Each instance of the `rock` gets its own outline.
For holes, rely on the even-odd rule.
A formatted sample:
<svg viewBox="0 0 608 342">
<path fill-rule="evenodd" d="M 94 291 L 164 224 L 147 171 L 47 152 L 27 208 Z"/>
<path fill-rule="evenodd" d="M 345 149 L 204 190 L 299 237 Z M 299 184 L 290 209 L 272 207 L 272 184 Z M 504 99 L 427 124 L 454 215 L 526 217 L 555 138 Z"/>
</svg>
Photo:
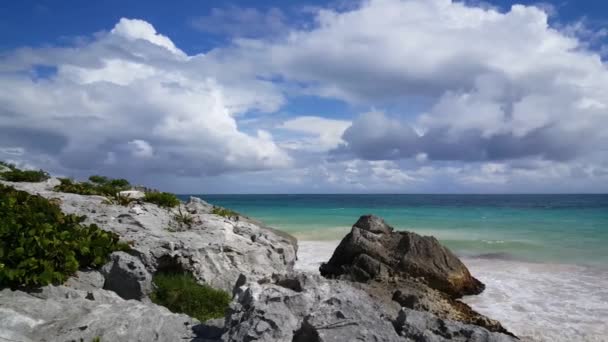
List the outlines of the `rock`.
<svg viewBox="0 0 608 342">
<path fill-rule="evenodd" d="M 225 331 L 225 321 L 223 317 L 218 319 L 214 319 L 208 320 L 194 327 L 194 330 L 199 338 L 204 339 L 208 341 L 221 341 L 221 337 Z"/>
<path fill-rule="evenodd" d="M 517 340 L 511 336 L 499 333 L 492 332 L 474 325 L 468 325 L 452 321 L 440 319 L 428 313 L 403 308 L 399 313 L 395 323 L 395 328 L 400 335 L 412 341 L 423 342 L 449 341 L 460 342 L 513 342 Z"/>
<path fill-rule="evenodd" d="M 433 237 L 424 237 L 414 233 L 397 231 L 376 216 L 369 215 L 361 217 L 353 227 L 351 231 L 341 242 L 329 261 L 321 266 L 320 271 L 324 276 L 347 278 L 358 281 L 365 281 L 373 279 L 384 279 L 388 277 L 417 278 L 422 278 L 428 286 L 443 292 L 455 298 L 481 293 L 485 286 L 470 274 L 466 267 L 450 250 L 443 246 Z"/>
<path fill-rule="evenodd" d="M 483 291 L 483 284 L 471 276 L 464 264 L 433 237 L 423 237 L 413 233 L 396 231 L 379 217 L 368 215 L 360 218 L 336 249 L 328 263 L 322 264 L 320 271 L 326 277 L 354 281 L 354 286 L 363 290 L 374 297 L 376 301 L 391 305 L 391 302 L 407 308 L 428 312 L 442 319 L 457 321 L 462 323 L 478 325 L 491 331 L 510 334 L 500 323 L 476 312 L 467 305 L 455 299 L 466 294 L 475 294 Z"/>
<path fill-rule="evenodd" d="M 421 316 L 409 315 L 412 310 L 402 309 L 395 303 L 388 303 L 378 300 L 352 283 L 340 280 L 328 280 L 316 275 L 304 274 L 292 274 L 285 276 L 276 276 L 269 280 L 258 283 L 249 283 L 240 288 L 226 318 L 226 332 L 222 337 L 223 342 L 240 341 L 263 341 L 315 342 L 338 341 L 440 341 L 449 340 L 446 336 L 451 333 L 454 337 L 465 336 L 470 332 L 471 336 L 488 337 L 477 341 L 498 342 L 517 341 L 510 336 L 491 332 L 481 327 L 441 319 L 429 313 L 425 313 Z M 443 326 L 447 326 L 447 332 L 443 331 Z M 416 339 L 421 336 L 428 339 Z"/>
<path fill-rule="evenodd" d="M 197 198 L 193 198 L 186 204 L 180 204 L 182 212 L 188 212 L 193 218 L 193 225 L 184 231 L 172 232 L 169 228 L 175 225 L 175 215 L 178 209 L 168 210 L 149 203 L 139 204 L 143 212 L 131 212 L 129 207 L 104 203 L 105 198 L 100 196 L 85 196 L 67 193 L 54 192 L 42 183 L 9 183 L 17 189 L 39 194 L 47 198 L 60 198 L 62 210 L 67 213 L 87 216 L 85 223 L 94 223 L 103 229 L 117 233 L 122 240 L 132 242 L 133 254 L 137 256 L 150 273 L 164 270 L 189 271 L 202 283 L 231 292 L 237 280 L 242 276 L 251 281 L 267 277 L 274 273 L 287 273 L 292 270 L 296 259 L 297 241 L 287 233 L 278 232 L 250 219 L 229 220 L 219 216 L 211 214 L 212 206 Z"/>
<path fill-rule="evenodd" d="M 4 289 L 0 293 L 0 340 L 5 341 L 35 342 L 68 341 L 91 341 L 98 336 L 103 341 L 127 342 L 134 341 L 199 341 L 193 329 L 200 322 L 185 315 L 172 313 L 166 308 L 149 303 L 123 299 L 112 292 L 99 289 L 91 291 L 81 291 L 61 286 L 47 286 L 38 293 L 29 293 Z"/>
<path fill-rule="evenodd" d="M 141 199 L 145 197 L 145 193 L 141 191 L 135 190 L 127 190 L 125 191 L 120 191 L 118 196 L 132 199 Z"/>
<path fill-rule="evenodd" d="M 140 300 L 146 298 L 153 290 L 151 274 L 147 271 L 140 259 L 124 252 L 115 252 L 110 255 L 110 262 L 102 267 L 101 272 L 105 278 L 103 289 L 114 291 L 121 297 L 125 299 L 135 299 Z"/>
<path fill-rule="evenodd" d="M 64 285 L 71 288 L 79 290 L 89 291 L 103 288 L 105 280 L 104 276 L 100 272 L 93 270 L 88 270 L 84 271 L 78 271 L 74 276 L 69 278 L 67 282 Z"/>
<path fill-rule="evenodd" d="M 137 205 L 130 208 L 129 213 L 136 214 L 134 215 L 139 215 L 144 214 L 144 211 L 141 206 Z"/>
<path fill-rule="evenodd" d="M 295 274 L 290 276 L 278 277 L 267 283 L 251 283 L 241 288 L 227 316 L 226 325 L 227 332 L 223 336 L 223 341 L 289 341 L 302 342 L 339 341 L 401 341 L 392 324 L 390 317 L 383 315 L 382 311 L 365 292 L 351 287 L 347 282 L 327 280 L 315 275 Z"/>
</svg>

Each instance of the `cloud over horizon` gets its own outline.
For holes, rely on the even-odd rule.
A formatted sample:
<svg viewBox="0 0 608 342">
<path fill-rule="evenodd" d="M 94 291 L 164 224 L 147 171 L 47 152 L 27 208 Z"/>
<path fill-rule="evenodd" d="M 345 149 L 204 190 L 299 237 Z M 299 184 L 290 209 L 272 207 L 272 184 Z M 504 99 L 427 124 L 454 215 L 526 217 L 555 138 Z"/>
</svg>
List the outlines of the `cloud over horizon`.
<svg viewBox="0 0 608 342">
<path fill-rule="evenodd" d="M 457 192 L 569 192 L 608 191 L 608 97 L 608 70 L 600 52 L 589 43 L 600 35 L 570 26 L 551 26 L 546 8 L 516 5 L 506 11 L 445 0 L 371 0 L 349 9 L 315 8 L 312 25 L 290 25 L 289 18 L 279 9 L 264 10 L 227 7 L 198 18 L 195 27 L 213 34 L 228 34 L 229 42 L 195 54 L 188 54 L 150 23 L 143 20 L 122 18 L 114 27 L 70 46 L 20 48 L 0 54 L 0 159 L 18 160 L 72 176 L 99 171 L 143 181 L 163 177 L 163 186 L 181 191 L 197 187 L 215 192 L 238 192 L 239 186 L 254 192 L 310 191 L 315 192 L 434 192 L 447 190 Z M 298 97 L 343 103 L 349 114 L 339 116 L 319 105 L 306 114 L 295 114 Z M 231 30 L 216 24 L 233 20 L 251 28 L 247 32 L 236 26 Z"/>
</svg>

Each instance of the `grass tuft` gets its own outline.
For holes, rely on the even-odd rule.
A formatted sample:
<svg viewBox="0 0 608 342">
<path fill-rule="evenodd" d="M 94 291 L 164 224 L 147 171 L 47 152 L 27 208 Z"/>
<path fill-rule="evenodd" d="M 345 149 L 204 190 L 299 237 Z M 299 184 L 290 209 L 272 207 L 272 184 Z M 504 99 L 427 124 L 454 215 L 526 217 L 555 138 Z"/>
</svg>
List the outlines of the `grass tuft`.
<svg viewBox="0 0 608 342">
<path fill-rule="evenodd" d="M 154 276 L 153 280 L 156 287 L 155 291 L 151 294 L 151 298 L 154 303 L 167 307 L 171 311 L 177 313 L 183 313 L 195 318 L 203 322 L 210 319 L 224 317 L 226 311 L 231 300 L 231 296 L 226 292 L 221 290 L 215 289 L 207 285 L 200 285 L 192 275 L 188 273 L 159 273 Z"/>
</svg>

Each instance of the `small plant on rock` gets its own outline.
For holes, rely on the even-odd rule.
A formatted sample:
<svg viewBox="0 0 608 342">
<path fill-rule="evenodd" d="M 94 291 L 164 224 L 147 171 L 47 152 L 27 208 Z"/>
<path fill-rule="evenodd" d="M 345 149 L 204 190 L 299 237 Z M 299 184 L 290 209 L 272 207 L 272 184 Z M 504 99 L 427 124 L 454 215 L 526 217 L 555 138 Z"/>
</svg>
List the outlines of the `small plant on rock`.
<svg viewBox="0 0 608 342">
<path fill-rule="evenodd" d="M 173 216 L 173 218 L 175 222 L 175 226 L 170 226 L 168 230 L 174 232 L 179 231 L 183 231 L 192 228 L 192 226 L 194 222 L 194 217 L 190 214 L 187 212 L 183 212 L 180 207 L 178 207 L 178 211 Z"/>
<path fill-rule="evenodd" d="M 225 208 L 218 207 L 214 207 L 212 210 L 212 214 L 218 215 L 227 218 L 234 218 L 239 216 L 239 213 L 236 212 L 232 210 Z"/>
<path fill-rule="evenodd" d="M 153 281 L 156 287 L 155 291 L 151 294 L 151 298 L 154 303 L 164 306 L 173 312 L 178 313 L 184 313 L 197 319 L 203 322 L 209 319 L 224 317 L 226 311 L 231 300 L 231 296 L 227 292 L 213 288 L 207 285 L 200 285 L 192 275 L 188 273 L 159 273 L 154 276 Z"/>
</svg>

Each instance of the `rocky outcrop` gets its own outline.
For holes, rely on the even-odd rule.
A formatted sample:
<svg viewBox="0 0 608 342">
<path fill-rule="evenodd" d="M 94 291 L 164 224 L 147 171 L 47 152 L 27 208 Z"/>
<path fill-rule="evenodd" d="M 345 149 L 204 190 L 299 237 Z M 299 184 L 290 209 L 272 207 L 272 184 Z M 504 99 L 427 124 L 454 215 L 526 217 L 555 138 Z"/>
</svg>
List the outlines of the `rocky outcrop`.
<svg viewBox="0 0 608 342">
<path fill-rule="evenodd" d="M 159 270 L 181 270 L 190 272 L 202 283 L 231 292 L 239 279 L 242 285 L 245 281 L 264 278 L 273 273 L 287 273 L 292 270 L 296 259 L 297 241 L 286 233 L 280 233 L 259 223 L 242 216 L 227 218 L 212 214 L 213 206 L 197 198 L 191 198 L 189 202 L 171 210 L 161 208 L 154 204 L 133 202 L 127 206 L 109 204 L 105 198 L 100 196 L 83 196 L 75 194 L 54 192 L 53 187 L 59 183 L 55 178 L 46 182 L 36 183 L 15 183 L 3 182 L 18 189 L 32 193 L 37 193 L 58 203 L 65 213 L 87 216 L 86 223 L 94 223 L 103 229 L 117 233 L 123 241 L 129 242 L 132 247 L 131 254 L 141 260 L 146 270 L 152 275 Z M 191 216 L 192 223 L 184 227 L 176 218 L 180 210 L 183 215 Z M 120 268 L 111 273 L 113 276 L 119 273 Z"/>
<path fill-rule="evenodd" d="M 0 291 L 0 341 L 34 342 L 77 341 L 92 341 L 99 336 L 104 341 L 128 342 L 137 341 L 204 341 L 196 336 L 196 328 L 200 322 L 185 315 L 172 313 L 166 308 L 149 303 L 132 300 L 124 300 L 113 292 L 99 289 L 82 290 L 63 286 L 48 286 L 38 292 L 28 293 L 20 291 L 12 291 L 7 289 Z"/>
<path fill-rule="evenodd" d="M 240 288 L 226 320 L 226 331 L 223 336 L 223 341 L 282 341 L 289 342 L 364 341 L 468 341 L 462 337 L 471 336 L 477 338 L 470 341 L 500 342 L 515 341 L 513 337 L 497 333 L 492 333 L 484 328 L 459 322 L 440 319 L 429 313 L 409 314 L 413 311 L 378 300 L 362 289 L 354 287 L 352 283 L 338 280 L 329 280 L 315 275 L 295 274 L 287 276 L 281 276 L 262 283 L 250 283 Z"/>
<path fill-rule="evenodd" d="M 368 215 L 362 217 L 356 222 L 351 231 L 341 242 L 328 262 L 322 265 L 320 269 L 321 274 L 326 277 L 354 281 L 353 286 L 361 289 L 373 296 L 377 302 L 394 302 L 403 307 L 415 310 L 425 311 L 442 319 L 477 325 L 494 332 L 510 334 L 499 322 L 486 317 L 476 312 L 467 305 L 455 299 L 465 295 L 478 294 L 484 289 L 484 285 L 470 274 L 467 268 L 456 256 L 433 237 L 425 237 L 409 232 L 396 231 L 379 217 Z"/>
<path fill-rule="evenodd" d="M 480 294 L 485 286 L 472 276 L 466 267 L 450 250 L 443 246 L 433 237 L 428 237 L 405 231 L 396 231 L 380 218 L 372 215 L 362 216 L 356 223 L 351 231 L 341 242 L 329 261 L 321 266 L 320 272 L 325 276 L 346 278 L 358 281 L 365 281 L 373 279 L 386 279 L 391 277 L 414 278 L 420 278 L 430 287 L 456 298 L 466 295 Z"/>
</svg>

